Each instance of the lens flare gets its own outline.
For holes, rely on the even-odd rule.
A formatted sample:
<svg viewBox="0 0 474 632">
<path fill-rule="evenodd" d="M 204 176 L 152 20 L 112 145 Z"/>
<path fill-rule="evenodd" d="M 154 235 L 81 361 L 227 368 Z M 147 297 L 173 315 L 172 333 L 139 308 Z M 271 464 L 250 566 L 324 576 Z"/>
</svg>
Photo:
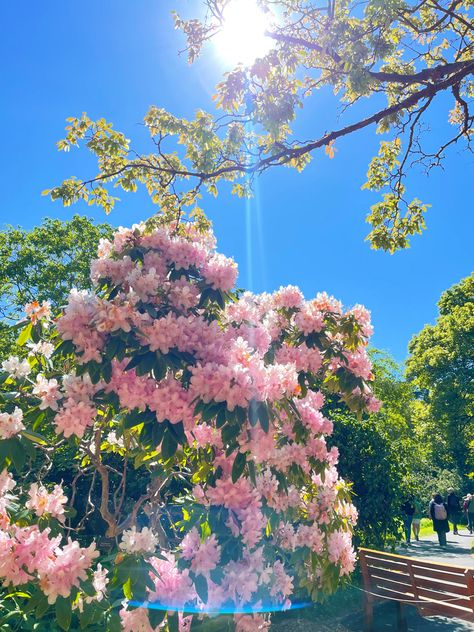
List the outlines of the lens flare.
<svg viewBox="0 0 474 632">
<path fill-rule="evenodd" d="M 273 19 L 271 13 L 265 13 L 257 4 L 255 0 L 232 0 L 225 8 L 223 13 L 224 21 L 222 29 L 215 37 L 215 43 L 219 54 L 224 61 L 233 65 L 241 63 L 247 66 L 251 64 L 258 58 L 268 53 L 274 43 L 266 34 L 272 23 Z"/>
<path fill-rule="evenodd" d="M 314 605 L 310 602 L 295 602 L 288 606 L 270 604 L 266 605 L 261 603 L 257 606 L 248 606 L 240 608 L 236 607 L 222 607 L 218 609 L 212 607 L 208 609 L 204 606 L 203 608 L 198 608 L 192 605 L 186 604 L 151 602 L 127 601 L 128 605 L 135 608 L 144 608 L 152 610 L 159 610 L 171 612 L 184 612 L 187 614 L 204 614 L 213 616 L 222 615 L 247 614 L 262 614 L 278 612 L 290 610 L 302 609 Z"/>
</svg>

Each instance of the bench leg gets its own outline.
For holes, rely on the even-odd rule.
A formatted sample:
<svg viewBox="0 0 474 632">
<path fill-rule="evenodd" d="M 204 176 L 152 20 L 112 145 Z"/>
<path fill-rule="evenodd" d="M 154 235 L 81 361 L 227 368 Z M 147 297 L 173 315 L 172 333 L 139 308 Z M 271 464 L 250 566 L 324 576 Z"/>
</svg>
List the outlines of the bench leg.
<svg viewBox="0 0 474 632">
<path fill-rule="evenodd" d="M 397 610 L 397 628 L 398 632 L 407 632 L 408 628 L 407 627 L 406 614 L 404 606 L 401 602 L 397 602 L 396 604 Z"/>
<path fill-rule="evenodd" d="M 373 621 L 373 603 L 371 599 L 366 596 L 364 600 L 364 632 L 374 632 Z"/>
</svg>

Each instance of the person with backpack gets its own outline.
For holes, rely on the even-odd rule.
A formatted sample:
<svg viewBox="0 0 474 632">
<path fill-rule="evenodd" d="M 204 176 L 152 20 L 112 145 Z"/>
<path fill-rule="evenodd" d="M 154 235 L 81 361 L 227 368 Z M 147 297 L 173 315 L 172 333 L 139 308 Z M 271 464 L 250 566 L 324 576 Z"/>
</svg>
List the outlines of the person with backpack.
<svg viewBox="0 0 474 632">
<path fill-rule="evenodd" d="M 453 488 L 448 489 L 448 495 L 446 501 L 447 506 L 448 510 L 448 519 L 453 525 L 453 533 L 458 535 L 458 524 L 460 517 L 461 512 L 460 501 L 459 497 L 455 493 Z"/>
<path fill-rule="evenodd" d="M 439 493 L 435 493 L 429 505 L 429 512 L 433 522 L 433 529 L 437 533 L 439 544 L 443 547 L 447 545 L 446 534 L 450 531 L 448 519 L 448 507 Z"/>
<path fill-rule="evenodd" d="M 474 497 L 472 494 L 468 494 L 465 500 L 464 505 L 465 512 L 467 517 L 468 527 L 470 534 L 473 534 L 474 530 Z"/>
</svg>

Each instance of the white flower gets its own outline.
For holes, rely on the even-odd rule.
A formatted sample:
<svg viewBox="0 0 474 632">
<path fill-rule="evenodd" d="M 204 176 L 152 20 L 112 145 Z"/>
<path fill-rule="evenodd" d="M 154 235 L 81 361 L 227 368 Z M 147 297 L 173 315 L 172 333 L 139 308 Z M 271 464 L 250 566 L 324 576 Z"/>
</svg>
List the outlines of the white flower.
<svg viewBox="0 0 474 632">
<path fill-rule="evenodd" d="M 14 378 L 19 379 L 27 377 L 30 373 L 31 369 L 29 364 L 27 360 L 21 360 L 16 356 L 10 356 L 7 360 L 3 361 L 2 366 L 2 370 L 8 373 L 10 377 Z"/>
<path fill-rule="evenodd" d="M 29 345 L 30 351 L 29 355 L 37 355 L 35 354 L 42 355 L 49 360 L 54 350 L 54 346 L 52 343 L 45 341 L 40 341 L 40 342 Z"/>
<path fill-rule="evenodd" d="M 128 530 L 123 532 L 122 536 L 122 540 L 119 546 L 122 550 L 129 554 L 144 553 L 154 553 L 158 544 L 158 538 L 148 527 L 144 527 L 141 531 L 137 531 L 135 526 Z"/>
<path fill-rule="evenodd" d="M 106 439 L 109 444 L 120 448 L 124 448 L 124 442 L 122 437 L 117 437 L 116 432 L 114 431 L 110 431 L 107 436 Z"/>
</svg>

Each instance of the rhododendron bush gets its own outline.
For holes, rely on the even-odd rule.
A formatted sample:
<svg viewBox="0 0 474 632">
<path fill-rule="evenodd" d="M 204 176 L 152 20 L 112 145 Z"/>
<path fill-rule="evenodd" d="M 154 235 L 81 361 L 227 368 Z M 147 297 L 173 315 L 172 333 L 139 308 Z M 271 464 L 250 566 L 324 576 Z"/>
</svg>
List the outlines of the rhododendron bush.
<svg viewBox="0 0 474 632">
<path fill-rule="evenodd" d="M 325 438 L 332 433 L 332 421 L 325 416 L 325 401 L 337 401 L 355 411 L 376 410 L 378 405 L 370 390 L 371 366 L 365 351 L 371 329 L 369 313 L 360 306 L 344 311 L 339 301 L 323 293 L 307 302 L 296 287 L 281 288 L 273 294 L 256 295 L 235 290 L 237 268 L 234 262 L 215 251 L 215 239 L 204 221 L 168 225 L 157 221 L 117 231 L 113 243 L 103 241 L 90 271 L 97 292 L 72 291 L 62 314 L 51 315 L 48 304 L 30 303 L 20 339 L 24 356 L 5 358 L 2 365 L 3 392 L 0 419 L 0 578 L 6 595 L 16 602 L 22 620 L 55 617 L 60 628 L 98 626 L 110 630 L 140 631 L 205 629 L 207 617 L 226 611 L 238 631 L 269 629 L 268 611 L 316 600 L 333 591 L 355 567 L 350 533 L 357 518 L 348 487 L 337 475 L 337 448 L 328 449 Z M 67 445 L 75 474 L 68 486 L 47 481 L 54 452 Z M 90 539 L 87 527 L 92 512 L 100 512 L 105 533 Z M 77 480 L 89 483 L 87 499 L 77 493 Z"/>
</svg>

